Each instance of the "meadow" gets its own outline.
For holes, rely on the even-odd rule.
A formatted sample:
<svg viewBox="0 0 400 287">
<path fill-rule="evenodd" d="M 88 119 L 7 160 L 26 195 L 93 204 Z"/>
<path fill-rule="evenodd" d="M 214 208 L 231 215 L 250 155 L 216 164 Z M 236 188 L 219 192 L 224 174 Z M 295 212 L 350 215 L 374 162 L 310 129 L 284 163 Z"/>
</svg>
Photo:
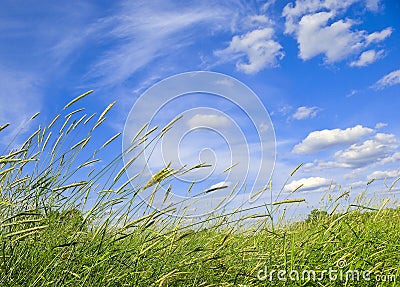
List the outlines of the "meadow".
<svg viewBox="0 0 400 287">
<path fill-rule="evenodd" d="M 105 163 L 100 156 L 121 137 L 120 132 L 96 147 L 93 139 L 106 120 L 113 103 L 99 114 L 86 114 L 83 108 L 74 109 L 90 91 L 72 100 L 48 125 L 38 127 L 34 133 L 22 142 L 11 143 L 0 156 L 0 286 L 205 286 L 400 286 L 400 207 L 387 207 L 388 201 L 379 202 L 365 201 L 361 198 L 347 206 L 339 206 L 340 199 L 349 193 L 344 191 L 329 199 L 330 205 L 313 210 L 305 220 L 290 221 L 274 216 L 284 207 L 297 204 L 301 199 L 265 204 L 265 214 L 253 214 L 251 210 L 237 211 L 226 213 L 218 211 L 191 223 L 182 218 L 170 216 L 174 207 L 163 210 L 153 210 L 138 198 L 143 189 L 152 189 L 157 193 L 175 175 L 201 166 L 188 167 L 181 170 L 173 170 L 167 167 L 149 178 L 139 174 L 134 178 L 125 178 L 125 171 L 133 162 L 121 163 L 125 153 L 139 154 L 161 140 L 164 134 L 173 126 L 173 122 L 162 129 L 144 126 L 132 140 L 132 146 Z M 0 136 L 10 127 L 6 124 L 0 127 Z M 38 114 L 30 119 L 33 123 Z M 388 189 L 394 188 L 396 181 Z M 292 176 L 295 170 L 287 174 Z"/>
</svg>

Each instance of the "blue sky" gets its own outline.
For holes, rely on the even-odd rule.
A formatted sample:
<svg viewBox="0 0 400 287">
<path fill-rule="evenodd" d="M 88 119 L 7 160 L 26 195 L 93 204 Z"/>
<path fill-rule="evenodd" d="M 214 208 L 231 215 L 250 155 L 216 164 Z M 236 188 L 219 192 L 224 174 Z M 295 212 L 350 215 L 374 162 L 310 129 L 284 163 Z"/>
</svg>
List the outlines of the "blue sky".
<svg viewBox="0 0 400 287">
<path fill-rule="evenodd" d="M 370 188 L 395 198 L 396 188 L 387 194 L 383 179 L 390 183 L 400 176 L 400 127 L 398 123 L 400 82 L 400 5 L 398 1 L 358 0 L 228 1 L 70 1 L 66 2 L 42 1 L 39 6 L 35 0 L 19 2 L 4 0 L 0 5 L 0 123 L 12 122 L 7 134 L 3 132 L 0 142 L 4 145 L 12 136 L 13 132 L 37 111 L 42 111 L 38 122 L 47 122 L 73 97 L 91 89 L 96 92 L 84 101 L 93 110 L 100 110 L 113 101 L 118 101 L 98 139 L 101 143 L 117 132 L 122 131 L 130 109 L 142 93 L 160 80 L 180 73 L 202 70 L 223 73 L 239 80 L 253 90 L 269 113 L 275 130 L 277 154 L 273 181 L 278 188 L 283 184 L 292 169 L 300 163 L 305 164 L 289 181 L 284 191 L 289 192 L 302 184 L 298 197 L 306 197 L 311 205 L 318 201 L 321 194 L 332 182 L 343 186 L 364 189 L 368 180 L 377 179 Z M 199 94 L 199 107 L 211 102 L 214 110 L 226 112 L 226 104 Z M 191 119 L 213 120 L 192 113 Z M 120 152 L 120 145 L 115 144 L 115 153 Z M 252 137 L 252 130 L 245 135 Z"/>
</svg>

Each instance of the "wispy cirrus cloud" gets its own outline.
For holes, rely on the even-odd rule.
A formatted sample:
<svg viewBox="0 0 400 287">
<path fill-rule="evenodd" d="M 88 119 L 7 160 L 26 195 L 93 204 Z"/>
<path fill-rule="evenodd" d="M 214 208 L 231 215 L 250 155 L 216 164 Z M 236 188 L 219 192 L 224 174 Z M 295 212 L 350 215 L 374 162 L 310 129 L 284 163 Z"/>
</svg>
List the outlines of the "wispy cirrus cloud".
<svg viewBox="0 0 400 287">
<path fill-rule="evenodd" d="M 70 1 L 67 3 L 56 3 L 52 1 L 44 0 L 40 8 L 35 1 L 26 1 L 16 9 L 13 1 L 2 1 L 2 9 L 5 13 L 0 13 L 0 40 L 8 44 L 2 45 L 3 55 L 7 55 L 7 62 L 11 62 L 16 66 L 20 66 L 24 70 L 32 70 L 35 68 L 39 70 L 41 74 L 57 68 L 59 73 L 60 69 L 71 64 L 65 61 L 75 52 L 90 39 L 86 39 L 90 33 L 90 25 L 98 14 L 94 4 L 82 1 Z M 42 9 L 45 4 L 47 9 Z M 13 67 L 15 70 L 19 67 Z"/>
<path fill-rule="evenodd" d="M 152 63 L 155 59 L 168 58 L 169 54 L 174 54 L 178 51 L 193 44 L 193 39 L 200 36 L 197 32 L 200 28 L 203 36 L 210 36 L 216 31 L 229 30 L 232 12 L 228 9 L 223 9 L 216 5 L 209 5 L 205 2 L 200 3 L 188 2 L 183 6 L 176 2 L 156 1 L 122 1 L 113 14 L 104 18 L 94 27 L 98 36 L 112 43 L 112 47 L 100 57 L 94 65 L 91 73 L 101 78 L 102 84 L 111 85 L 122 83 L 129 78 L 136 72 Z"/>
<path fill-rule="evenodd" d="M 82 43 L 85 36 L 85 24 L 91 21 L 89 17 L 93 15 L 93 5 L 82 1 L 71 1 L 67 3 L 56 3 L 52 1 L 43 1 L 39 7 L 35 1 L 25 1 L 23 5 L 15 6 L 15 2 L 6 0 L 2 2 L 2 8 L 0 12 L 0 63 L 0 83 L 1 87 L 0 96 L 0 123 L 10 122 L 11 126 L 2 132 L 1 141 L 9 143 L 20 130 L 28 131 L 30 126 L 26 124 L 31 116 L 45 107 L 44 99 L 54 77 L 63 77 L 71 64 L 66 61 L 79 46 L 77 42 Z"/>
<path fill-rule="evenodd" d="M 10 127 L 3 131 L 2 134 L 0 144 L 9 144 L 13 138 L 30 118 L 32 116 L 42 108 L 41 100 L 42 98 L 40 94 L 39 84 L 39 80 L 32 74 L 14 71 L 0 67 L 0 86 L 2 87 L 0 91 L 0 125 L 7 123 L 11 123 Z"/>
<path fill-rule="evenodd" d="M 391 72 L 380 79 L 371 87 L 378 90 L 381 89 L 382 89 L 399 84 L 400 84 L 400 69 Z"/>
</svg>

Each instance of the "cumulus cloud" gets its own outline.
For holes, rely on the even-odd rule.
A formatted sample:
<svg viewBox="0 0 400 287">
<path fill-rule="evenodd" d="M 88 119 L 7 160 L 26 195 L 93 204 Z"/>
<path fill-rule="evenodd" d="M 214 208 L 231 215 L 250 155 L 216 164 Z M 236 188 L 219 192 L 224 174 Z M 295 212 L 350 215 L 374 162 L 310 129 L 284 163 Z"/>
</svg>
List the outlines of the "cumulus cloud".
<svg viewBox="0 0 400 287">
<path fill-rule="evenodd" d="M 229 126 L 230 122 L 230 120 L 226 117 L 222 115 L 210 114 L 196 114 L 191 118 L 187 121 L 187 125 L 191 128 L 201 127 L 220 128 Z"/>
<path fill-rule="evenodd" d="M 374 179 L 378 180 L 381 179 L 392 178 L 399 177 L 400 175 L 400 170 L 390 170 L 386 171 L 375 171 L 367 176 L 367 178 L 371 180 Z"/>
<path fill-rule="evenodd" d="M 350 63 L 350 66 L 357 67 L 363 67 L 371 64 L 375 62 L 379 59 L 383 57 L 384 52 L 383 50 L 377 51 L 373 50 L 369 50 L 364 52 L 360 55 L 359 59 Z"/>
<path fill-rule="evenodd" d="M 329 25 L 328 22 L 334 16 L 333 13 L 325 12 L 321 12 L 315 14 L 303 16 L 299 24 L 298 33 L 297 41 L 298 40 L 300 50 L 299 55 L 301 59 L 306 60 L 310 59 L 320 54 L 324 54 L 326 58 L 326 61 L 331 63 L 341 60 L 357 51 L 361 48 L 362 32 L 354 32 L 350 30 L 353 24 L 350 20 L 340 20 Z"/>
<path fill-rule="evenodd" d="M 393 153 L 393 154 L 389 156 L 384 158 L 380 163 L 383 164 L 394 163 L 400 161 L 400 152 L 397 152 Z"/>
<path fill-rule="evenodd" d="M 285 6 L 282 14 L 285 18 L 285 33 L 292 35 L 296 38 L 299 46 L 299 57 L 304 60 L 308 60 L 319 55 L 323 55 L 326 63 L 334 63 L 348 58 L 357 54 L 359 59 L 350 63 L 350 66 L 365 66 L 372 63 L 380 58 L 384 50 L 374 53 L 372 49 L 365 51 L 369 46 L 383 41 L 392 34 L 393 29 L 389 27 L 381 31 L 370 33 L 364 30 L 358 30 L 353 27 L 359 23 L 348 18 L 340 20 L 340 16 L 352 5 L 361 0 L 338 1 L 340 0 L 324 0 L 320 1 L 308 0 L 297 0 L 294 6 L 292 2 Z M 379 6 L 378 1 L 371 1 L 363 4 L 370 10 L 376 11 Z"/>
<path fill-rule="evenodd" d="M 360 144 L 353 144 L 347 149 L 336 152 L 334 156 L 337 161 L 338 162 L 350 168 L 357 168 L 366 166 L 370 164 L 379 162 L 383 160 L 392 154 L 394 150 L 398 147 L 398 142 L 395 136 L 392 134 L 377 133 L 372 139 L 367 140 Z"/>
<path fill-rule="evenodd" d="M 398 70 L 396 70 L 388 74 L 383 77 L 378 81 L 377 81 L 373 87 L 373 88 L 378 89 L 384 89 L 384 88 L 399 84 L 400 84 L 400 69 Z"/>
<path fill-rule="evenodd" d="M 315 160 L 314 162 L 305 164 L 307 171 L 311 171 L 336 168 L 342 168 L 353 169 L 352 173 L 347 175 L 348 178 L 357 177 L 359 176 L 354 173 L 355 169 L 363 168 L 372 165 L 382 165 L 394 163 L 400 161 L 400 152 L 396 151 L 398 147 L 398 139 L 392 134 L 379 133 L 361 143 L 354 144 L 346 149 L 338 151 L 334 154 L 332 160 L 327 161 L 321 160 Z"/>
<path fill-rule="evenodd" d="M 301 120 L 309 118 L 314 118 L 317 114 L 319 110 L 319 108 L 317 107 L 312 107 L 300 106 L 293 115 L 292 117 L 297 120 Z"/>
<path fill-rule="evenodd" d="M 299 180 L 295 180 L 286 185 L 284 189 L 285 191 L 290 192 L 300 187 L 299 191 L 306 191 L 315 190 L 320 188 L 329 186 L 331 184 L 331 180 L 325 179 L 327 178 L 317 177 L 309 177 L 307 178 L 303 178 Z"/>
<path fill-rule="evenodd" d="M 367 44 L 376 43 L 377 43 L 381 42 L 387 38 L 392 34 L 393 30 L 393 28 L 389 27 L 379 32 L 374 32 L 366 36 L 366 40 Z"/>
<path fill-rule="evenodd" d="M 324 130 L 311 132 L 305 139 L 294 147 L 293 150 L 294 153 L 303 154 L 309 154 L 316 153 L 322 150 L 336 146 L 348 144 L 352 144 L 357 142 L 363 137 L 369 134 L 373 133 L 373 129 L 357 125 L 357 126 L 343 130 L 341 129 L 331 129 L 333 130 L 326 129 Z"/>
<path fill-rule="evenodd" d="M 215 54 L 226 61 L 235 60 L 237 61 L 236 66 L 238 70 L 248 74 L 254 74 L 267 67 L 273 67 L 277 65 L 279 60 L 283 58 L 284 54 L 282 46 L 276 41 L 274 39 L 274 29 L 267 27 L 269 28 L 257 29 L 240 36 L 237 35 L 233 37 L 228 47 L 223 50 L 216 51 Z M 247 61 L 243 61 L 243 57 L 247 57 Z"/>
<path fill-rule="evenodd" d="M 295 5 L 292 3 L 287 4 L 284 8 L 282 15 L 286 18 L 285 27 L 285 32 L 291 34 L 289 33 L 294 33 L 297 29 L 299 18 L 304 15 L 308 14 L 312 14 L 318 11 L 332 11 L 336 13 L 344 10 L 359 0 L 350 0 L 346 1 L 338 0 L 324 0 L 320 1 L 306 0 L 296 0 Z"/>
</svg>

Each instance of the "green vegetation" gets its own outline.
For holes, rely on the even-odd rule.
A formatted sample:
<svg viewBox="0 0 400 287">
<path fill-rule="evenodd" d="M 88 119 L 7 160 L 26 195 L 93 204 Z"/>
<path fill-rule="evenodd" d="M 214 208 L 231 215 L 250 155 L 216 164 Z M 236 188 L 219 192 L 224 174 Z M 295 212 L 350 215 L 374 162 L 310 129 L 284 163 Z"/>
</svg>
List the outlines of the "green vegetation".
<svg viewBox="0 0 400 287">
<path fill-rule="evenodd" d="M 151 178 L 124 180 L 122 174 L 127 165 L 121 166 L 122 153 L 108 163 L 96 168 L 100 161 L 99 154 L 120 135 L 113 136 L 97 149 L 90 153 L 92 136 L 104 121 L 111 105 L 97 118 L 93 115 L 80 115 L 84 109 L 66 111 L 89 92 L 68 103 L 64 110 L 65 116 L 58 115 L 48 126 L 39 129 L 16 149 L 4 153 L 0 157 L 0 286 L 375 286 L 399 286 L 400 268 L 400 209 L 378 208 L 364 213 L 365 207 L 349 207 L 341 212 L 313 210 L 305 221 L 290 223 L 274 222 L 272 214 L 283 204 L 297 203 L 303 200 L 289 200 L 267 205 L 265 215 L 214 214 L 195 223 L 168 216 L 170 210 L 152 211 L 142 202 L 137 200 L 137 195 L 145 188 L 157 189 L 172 176 L 186 170 L 174 171 L 168 166 Z M 165 129 L 158 133 L 156 129 L 146 133 L 144 128 L 135 138 L 129 152 L 140 153 L 163 136 Z M 324 271 L 337 271 L 335 280 L 330 280 L 328 272 L 320 282 Z M 311 275 L 302 279 L 302 272 L 316 271 L 316 279 Z M 354 273 L 347 275 L 350 270 L 359 270 L 359 281 Z M 362 271 L 367 271 L 367 280 L 363 276 Z M 286 282 L 278 278 L 287 278 Z"/>
</svg>

